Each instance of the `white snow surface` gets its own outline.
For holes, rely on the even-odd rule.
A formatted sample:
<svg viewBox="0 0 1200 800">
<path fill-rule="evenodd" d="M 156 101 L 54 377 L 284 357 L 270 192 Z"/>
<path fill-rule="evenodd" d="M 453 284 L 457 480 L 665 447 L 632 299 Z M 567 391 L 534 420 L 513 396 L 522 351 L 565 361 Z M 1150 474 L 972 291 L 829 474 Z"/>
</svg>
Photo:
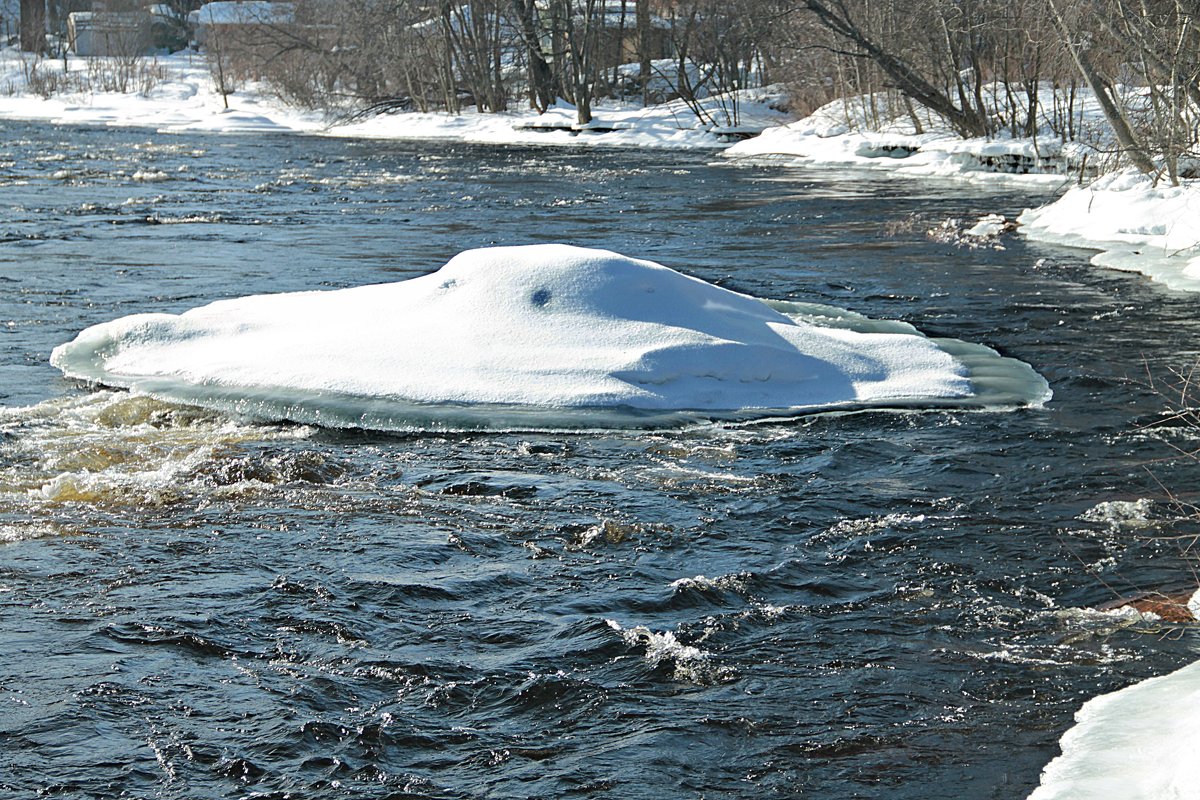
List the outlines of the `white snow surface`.
<svg viewBox="0 0 1200 800">
<path fill-rule="evenodd" d="M 941 119 L 915 106 L 922 127 L 919 133 L 908 114 L 880 118 L 883 95 L 866 95 L 833 101 L 800 120 L 766 129 L 760 136 L 739 142 L 723 152 L 728 158 L 749 163 L 865 169 L 911 178 L 951 178 L 961 181 L 986 183 L 1005 182 L 1058 186 L 1069 180 L 1070 159 L 1079 145 L 1063 145 L 1046 131 L 1040 139 L 1009 138 L 1001 131 L 993 138 L 961 139 Z M 1090 120 L 1098 113 L 1085 95 L 1081 103 L 1083 115 Z M 1054 104 L 1050 86 L 1042 88 L 1044 108 Z"/>
<path fill-rule="evenodd" d="M 878 406 L 1007 406 L 1045 402 L 1048 386 L 1028 365 L 956 340 L 930 340 L 903 323 L 880 322 L 824 306 L 766 302 L 716 286 L 648 261 L 563 244 L 474 249 L 460 254 L 435 273 L 405 281 L 337 290 L 253 296 L 221 301 L 179 314 L 140 314 L 93 326 L 54 350 L 50 361 L 70 377 L 263 418 L 385 429 L 438 427 L 603 427 L 677 423 L 679 411 L 693 418 L 740 419 L 839 408 Z"/>
<path fill-rule="evenodd" d="M 202 5 L 195 13 L 200 24 L 284 24 L 292 22 L 294 18 L 294 4 L 285 2 L 272 2 L 268 0 L 220 0 Z"/>
<path fill-rule="evenodd" d="M 643 108 L 639 104 L 601 101 L 594 106 L 594 123 L 582 129 L 575 125 L 575 109 L 563 100 L 541 116 L 515 102 L 513 111 L 485 115 L 466 108 L 462 114 L 403 112 L 384 114 L 350 124 L 327 120 L 319 113 L 290 107 L 255 82 L 238 82 L 235 92 L 224 99 L 216 90 L 205 54 L 184 52 L 145 59 L 145 71 L 157 75 L 153 80 L 133 80 L 138 90 L 125 93 L 92 91 L 88 77 L 89 70 L 104 70 L 105 60 L 69 56 L 67 76 L 63 76 L 62 60 L 35 61 L 32 55 L 0 48 L 0 119 L 24 119 L 66 124 L 103 125 L 147 128 L 166 133 L 290 133 L 378 139 L 434 139 L 497 144 L 720 150 L 731 144 L 721 127 L 702 123 L 682 101 Z M 788 121 L 793 118 L 771 108 L 783 97 L 782 90 L 771 87 L 738 91 L 742 129 L 753 131 Z M 46 99 L 38 95 L 27 80 L 31 72 L 54 78 L 64 87 Z M 731 98 L 714 97 L 700 100 L 714 120 L 726 119 L 723 109 Z"/>
<path fill-rule="evenodd" d="M 1044 770 L 1040 786 L 1031 794 L 1028 800 L 1194 800 L 1200 796 L 1200 661 L 1166 676 L 1152 678 L 1086 702 L 1076 714 L 1076 725 L 1061 738 L 1062 755 L 1051 761 Z"/>
<path fill-rule="evenodd" d="M 189 53 L 145 58 L 145 72 L 159 74 L 144 91 L 116 92 L 92 91 L 88 69 L 105 70 L 105 59 L 70 56 L 65 76 L 61 59 L 36 61 L 32 55 L 11 49 L 0 49 L 0 118 L 45 121 L 58 124 L 101 125 L 150 129 L 165 132 L 199 131 L 225 133 L 321 133 L 326 126 L 318 114 L 289 109 L 252 84 L 229 97 L 230 109 L 226 109 L 221 95 L 216 90 L 204 55 Z M 46 99 L 32 91 L 28 80 L 30 73 L 48 76 L 61 84 L 62 89 Z M 140 79 L 131 82 L 141 88 Z"/>
<path fill-rule="evenodd" d="M 1164 181 L 1156 184 L 1150 177 L 1134 171 L 1124 171 L 1104 176 L 1087 186 L 1073 188 L 1052 204 L 1025 212 L 1019 217 L 1021 233 L 1037 241 L 1101 250 L 1092 260 L 1095 265 L 1140 272 L 1179 290 L 1200 291 L 1200 180 L 1183 181 L 1180 186 L 1170 186 Z"/>
</svg>

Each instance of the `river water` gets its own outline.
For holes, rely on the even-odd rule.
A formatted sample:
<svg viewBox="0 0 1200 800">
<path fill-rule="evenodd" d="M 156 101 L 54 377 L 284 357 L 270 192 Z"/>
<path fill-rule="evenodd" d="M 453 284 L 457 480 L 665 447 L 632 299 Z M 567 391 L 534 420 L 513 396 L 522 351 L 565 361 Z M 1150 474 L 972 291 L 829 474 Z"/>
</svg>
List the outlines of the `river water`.
<svg viewBox="0 0 1200 800">
<path fill-rule="evenodd" d="M 1134 276 L 1087 267 L 1086 254 L 1005 239 L 1003 250 L 932 242 L 924 232 L 946 218 L 1017 212 L 1047 196 L 998 184 L 995 188 L 711 163 L 711 156 L 648 152 L 584 152 L 286 138 L 201 137 L 4 123 L 0 148 L 0 797 L 608 797 L 1015 798 L 1029 793 L 1083 700 L 1195 660 L 1195 635 L 1085 610 L 1129 591 L 1179 586 L 1193 579 L 1179 543 L 1155 538 L 1194 530 L 1166 495 L 1189 499 L 1195 469 L 1163 459 L 1196 441 L 1189 429 L 1161 424 L 1171 372 L 1191 369 L 1200 337 L 1193 301 Z M 926 333 L 982 343 L 1034 365 L 1050 382 L 1055 398 L 1042 410 L 831 414 L 751 426 L 709 425 L 664 432 L 387 435 L 248 421 L 71 384 L 47 364 L 50 350 L 89 325 L 139 311 L 180 311 L 224 297 L 397 280 L 428 272 L 467 247 L 560 240 L 642 256 L 751 295 L 824 303 L 913 323 Z"/>
</svg>

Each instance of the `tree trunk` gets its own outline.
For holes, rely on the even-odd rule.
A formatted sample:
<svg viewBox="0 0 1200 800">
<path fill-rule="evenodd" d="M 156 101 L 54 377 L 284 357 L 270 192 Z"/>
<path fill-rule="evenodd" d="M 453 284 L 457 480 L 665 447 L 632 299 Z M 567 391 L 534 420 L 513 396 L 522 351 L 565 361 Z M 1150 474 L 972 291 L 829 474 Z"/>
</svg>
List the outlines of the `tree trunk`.
<svg viewBox="0 0 1200 800">
<path fill-rule="evenodd" d="M 19 43 L 20 49 L 27 52 L 44 53 L 46 49 L 46 5 L 45 0 L 20 0 Z"/>
<path fill-rule="evenodd" d="M 650 31 L 651 33 L 650 20 L 649 0 L 635 0 L 635 18 L 637 46 L 639 61 L 639 77 L 643 106 L 649 106 L 649 88 L 651 77 Z"/>
<path fill-rule="evenodd" d="M 1157 169 L 1113 95 L 1112 85 L 1092 64 L 1088 50 L 1076 43 L 1074 34 L 1054 0 L 1047 0 L 1055 23 L 1081 75 L 1092 91 L 1122 150 L 1137 169 L 1152 176 L 1157 173 Z"/>
<path fill-rule="evenodd" d="M 518 20 L 526 51 L 530 105 L 542 114 L 554 103 L 556 94 L 554 76 L 543 51 L 534 15 L 535 8 L 533 0 L 511 0 Z"/>
<path fill-rule="evenodd" d="M 604 9 L 599 0 L 586 0 L 578 7 L 568 3 L 565 18 L 566 46 L 569 52 L 573 94 L 572 101 L 576 107 L 576 118 L 578 126 L 585 126 L 592 122 L 592 101 L 599 73 L 597 67 L 597 47 Z"/>
<path fill-rule="evenodd" d="M 965 137 L 981 137 L 987 134 L 986 119 L 975 109 L 958 107 L 947 95 L 938 89 L 901 58 L 885 50 L 868 36 L 862 29 L 846 16 L 837 14 L 823 0 L 802 0 L 803 6 L 813 13 L 825 27 L 855 45 L 864 56 L 873 60 L 894 83 L 900 91 L 943 117 L 957 133 Z"/>
<path fill-rule="evenodd" d="M 1145 70 L 1147 80 L 1168 81 L 1170 85 L 1176 85 L 1176 67 L 1169 63 L 1154 47 L 1148 46 L 1143 42 L 1137 42 L 1138 54 L 1157 75 L 1151 76 L 1149 69 Z M 1119 30 L 1112 19 L 1101 14 L 1100 21 L 1107 33 L 1118 41 L 1136 38 L 1133 30 L 1128 28 L 1124 31 Z M 1193 103 L 1200 107 L 1200 83 L 1193 72 L 1191 80 L 1182 82 L 1182 88 Z M 1186 36 L 1186 29 L 1180 31 L 1181 36 Z M 1125 12 L 1118 3 L 1118 11 Z"/>
</svg>

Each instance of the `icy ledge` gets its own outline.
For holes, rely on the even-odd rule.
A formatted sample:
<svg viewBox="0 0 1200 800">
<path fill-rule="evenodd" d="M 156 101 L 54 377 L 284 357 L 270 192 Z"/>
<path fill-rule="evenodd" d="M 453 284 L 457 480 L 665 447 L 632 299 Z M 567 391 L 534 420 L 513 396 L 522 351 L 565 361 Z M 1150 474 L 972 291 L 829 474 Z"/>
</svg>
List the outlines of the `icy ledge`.
<svg viewBox="0 0 1200 800">
<path fill-rule="evenodd" d="M 1076 713 L 1077 724 L 1061 739 L 1062 755 L 1050 762 L 1043 772 L 1041 784 L 1028 800 L 1179 800 L 1196 797 L 1200 781 L 1200 661 L 1166 676 L 1149 679 L 1119 691 L 1093 698 Z"/>
<path fill-rule="evenodd" d="M 221 301 L 177 315 L 142 313 L 91 327 L 54 351 L 50 361 L 69 377 L 256 418 L 385 430 L 640 427 L 683 424 L 703 419 L 742 420 L 828 410 L 873 407 L 1009 407 L 1045 403 L 1049 386 L 1028 365 L 961 341 L 928 339 L 904 323 L 882 322 L 826 306 L 764 301 L 723 289 L 645 260 L 562 244 L 466 250 L 434 273 L 406 281 L 330 291 L 253 296 Z"/>
</svg>

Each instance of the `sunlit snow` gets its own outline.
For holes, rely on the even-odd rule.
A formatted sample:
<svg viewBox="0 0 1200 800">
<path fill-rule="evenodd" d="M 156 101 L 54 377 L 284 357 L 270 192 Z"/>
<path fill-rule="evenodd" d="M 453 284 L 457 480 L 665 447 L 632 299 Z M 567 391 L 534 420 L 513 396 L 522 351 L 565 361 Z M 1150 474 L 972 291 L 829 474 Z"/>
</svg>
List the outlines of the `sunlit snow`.
<svg viewBox="0 0 1200 800">
<path fill-rule="evenodd" d="M 1196 797 L 1200 781 L 1200 661 L 1166 676 L 1149 679 L 1119 691 L 1097 697 L 1085 703 L 1076 715 L 1077 724 L 1061 739 L 1062 755 L 1051 762 L 1043 772 L 1041 784 L 1028 800 L 1182 800 Z"/>
<path fill-rule="evenodd" d="M 180 314 L 138 314 L 91 327 L 53 352 L 51 359 L 67 376 L 263 418 L 387 429 L 436 424 L 461 427 L 652 425 L 688 418 L 749 418 L 836 408 L 1039 404 L 1049 396 L 1045 381 L 1025 364 L 961 341 L 928 339 L 902 323 L 879 322 L 829 307 L 767 302 L 718 287 L 654 263 L 607 252 L 558 244 L 471 250 L 458 255 L 437 272 L 411 280 L 339 290 L 256 296 L 221 301 Z"/>
<path fill-rule="evenodd" d="M 1141 272 L 1175 289 L 1200 292 L 1200 183 L 1191 179 L 1176 187 L 1132 171 L 1126 171 L 1104 176 L 1088 186 L 1073 188 L 1055 202 L 1041 208 L 1026 211 L 1020 218 L 1022 234 L 1036 240 L 1103 251 L 1091 259 L 1098 266 Z"/>
<path fill-rule="evenodd" d="M 45 98 L 29 87 L 27 55 L 0 47 L 0 85 L 8 88 L 0 94 L 0 119 L 44 120 L 58 124 L 106 125 L 149 128 L 164 133 L 296 133 L 392 140 L 437 139 L 493 144 L 624 147 L 678 149 L 721 149 L 731 144 L 720 128 L 699 120 L 683 100 L 643 108 L 639 102 L 597 100 L 593 125 L 577 127 L 575 108 L 561 100 L 544 115 L 528 109 L 489 114 L 473 113 L 408 112 L 382 115 L 342 123 L 332 122 L 320 113 L 287 106 L 267 87 L 251 81 L 239 82 L 235 93 L 223 97 L 216 89 L 206 56 L 189 51 L 153 58 L 153 80 L 139 90 L 125 93 L 94 90 L 87 87 L 88 70 L 107 68 L 104 60 L 70 57 L 44 68 L 63 72 L 62 82 L 71 88 Z M 792 119 L 775 108 L 783 91 L 778 87 L 738 90 L 735 98 L 740 111 L 739 129 L 754 131 Z M 722 109 L 733 97 L 698 99 L 709 118 L 724 119 Z M 239 14 L 251 14 L 232 3 L 223 4 Z"/>
</svg>

